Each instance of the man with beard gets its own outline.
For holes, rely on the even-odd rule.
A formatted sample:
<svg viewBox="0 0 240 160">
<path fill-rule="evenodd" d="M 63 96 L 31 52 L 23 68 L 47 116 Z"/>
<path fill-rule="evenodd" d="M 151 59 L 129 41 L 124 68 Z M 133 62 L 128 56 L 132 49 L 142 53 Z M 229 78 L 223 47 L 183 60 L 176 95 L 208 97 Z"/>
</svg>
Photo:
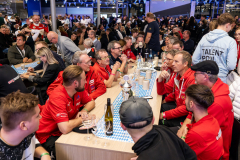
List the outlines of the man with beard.
<svg viewBox="0 0 240 160">
<path fill-rule="evenodd" d="M 232 135 L 232 129 L 234 120 L 233 109 L 231 100 L 229 96 L 229 89 L 228 85 L 223 82 L 218 76 L 219 72 L 219 68 L 216 62 L 214 61 L 208 60 L 199 63 L 190 67 L 194 71 L 196 71 L 194 75 L 195 76 L 195 80 L 197 84 L 204 85 L 210 88 L 211 88 L 212 91 L 214 95 L 214 102 L 207 110 L 209 115 L 212 115 L 218 122 L 220 126 L 222 132 L 223 142 L 224 152 L 222 160 L 228 160 L 229 158 L 229 150 L 231 145 Z M 185 129 L 187 125 L 191 123 L 192 115 L 190 112 L 189 114 L 182 125 L 177 134 L 180 138 L 182 136 Z"/>
<path fill-rule="evenodd" d="M 48 26 L 44 26 L 46 25 L 40 23 L 40 16 L 36 15 L 33 15 L 32 19 L 33 21 L 34 22 L 30 24 L 29 28 L 31 29 L 40 30 L 40 34 L 42 35 L 43 38 L 44 32 L 44 31 L 48 33 L 49 31 Z"/>
<path fill-rule="evenodd" d="M 198 159 L 206 159 L 204 160 L 211 159 L 221 159 L 224 152 L 223 147 L 222 131 L 221 130 L 217 120 L 213 116 L 208 113 L 208 109 L 214 102 L 214 96 L 210 88 L 204 85 L 198 85 L 194 84 L 189 87 L 188 88 L 185 93 L 186 95 L 186 108 L 189 112 L 193 113 L 194 118 L 192 124 L 188 124 L 184 132 L 183 136 L 181 137 L 190 147 L 196 154 Z"/>
<path fill-rule="evenodd" d="M 105 85 L 91 65 L 91 58 L 88 56 L 86 51 L 79 51 L 75 53 L 72 59 L 72 64 L 80 66 L 82 68 L 86 75 L 86 79 L 87 83 L 85 84 L 85 88 L 91 98 L 95 100 L 96 98 L 100 96 L 106 92 L 106 87 Z M 63 72 L 59 72 L 57 79 L 48 87 L 47 94 L 50 96 L 53 92 L 53 90 L 61 84 L 63 84 Z"/>
<path fill-rule="evenodd" d="M 86 82 L 86 78 L 85 73 L 82 68 L 76 65 L 71 65 L 65 69 L 62 75 L 63 79 L 63 83 L 58 86 L 52 93 L 44 106 L 39 106 L 41 110 L 41 114 L 42 118 L 40 120 L 39 129 L 36 133 L 37 138 L 42 145 L 47 151 L 55 156 L 55 142 L 62 134 L 66 134 L 72 131 L 73 128 L 78 127 L 82 123 L 83 119 L 82 117 L 84 116 L 95 107 L 95 103 L 93 99 L 88 94 L 84 87 Z"/>
</svg>

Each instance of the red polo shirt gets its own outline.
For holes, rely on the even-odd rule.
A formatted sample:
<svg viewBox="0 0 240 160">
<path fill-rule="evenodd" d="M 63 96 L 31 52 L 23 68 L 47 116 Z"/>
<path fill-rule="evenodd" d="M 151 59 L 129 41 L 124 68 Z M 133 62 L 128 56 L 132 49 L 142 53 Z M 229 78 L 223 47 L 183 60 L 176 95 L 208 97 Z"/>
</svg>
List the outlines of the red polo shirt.
<svg viewBox="0 0 240 160">
<path fill-rule="evenodd" d="M 106 67 L 107 68 L 102 67 L 96 62 L 93 67 L 93 69 L 98 76 L 99 76 L 102 81 L 107 80 L 108 80 L 112 71 L 110 67 L 109 66 L 108 64 Z"/>
<path fill-rule="evenodd" d="M 69 97 L 66 90 L 62 84 L 61 84 L 56 88 L 55 88 L 44 106 L 40 106 L 42 119 L 41 117 L 40 121 L 39 128 L 37 132 L 36 131 L 36 136 L 41 144 L 45 142 L 51 136 L 61 136 L 62 134 L 59 130 L 57 124 L 61 122 L 65 122 L 75 118 L 81 106 L 85 105 L 87 103 L 93 99 L 89 97 L 89 95 L 86 91 L 80 92 L 78 92 L 75 94 L 73 99 Z"/>
<path fill-rule="evenodd" d="M 197 122 L 192 124 L 188 124 L 187 126 L 188 128 L 188 132 L 185 141 L 196 154 L 198 160 L 219 160 L 221 156 L 222 156 L 224 152 L 223 145 L 222 132 L 219 125 L 217 120 L 213 117 L 211 115 L 207 115 L 201 119 Z"/>
<path fill-rule="evenodd" d="M 122 53 L 126 55 L 128 59 L 131 59 L 136 60 L 136 56 L 134 54 L 131 50 L 131 48 L 124 50 Z"/>
</svg>

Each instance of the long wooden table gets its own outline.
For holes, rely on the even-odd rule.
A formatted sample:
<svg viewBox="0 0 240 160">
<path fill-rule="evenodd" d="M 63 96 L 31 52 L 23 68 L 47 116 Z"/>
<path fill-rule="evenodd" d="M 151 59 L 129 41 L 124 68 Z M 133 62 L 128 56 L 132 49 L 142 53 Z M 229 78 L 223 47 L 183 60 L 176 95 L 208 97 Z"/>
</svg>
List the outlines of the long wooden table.
<svg viewBox="0 0 240 160">
<path fill-rule="evenodd" d="M 101 144 L 95 145 L 93 144 L 94 138 L 90 141 L 85 141 L 84 138 L 87 134 L 81 134 L 73 132 L 69 133 L 61 136 L 56 142 L 56 152 L 57 160 L 76 160 L 80 159 L 85 160 L 129 160 L 136 155 L 132 150 L 133 143 L 124 142 L 109 140 L 98 138 Z M 120 80 L 118 82 L 114 82 L 112 88 L 107 88 L 107 92 L 95 100 L 97 106 L 90 112 L 100 118 L 104 115 L 104 105 L 106 104 L 107 98 L 111 98 L 112 103 L 121 91 L 119 84 Z M 156 81 L 152 90 L 152 94 L 153 99 L 149 100 L 150 106 L 152 107 L 155 119 L 154 124 L 158 124 L 159 118 L 160 108 L 161 106 L 162 96 L 158 95 L 157 96 Z M 102 142 L 103 144 L 105 140 L 111 144 L 106 147 L 102 147 Z M 135 68 L 131 68 L 133 69 L 129 69 L 128 74 L 133 73 Z M 161 73 L 157 72 L 157 77 Z"/>
</svg>

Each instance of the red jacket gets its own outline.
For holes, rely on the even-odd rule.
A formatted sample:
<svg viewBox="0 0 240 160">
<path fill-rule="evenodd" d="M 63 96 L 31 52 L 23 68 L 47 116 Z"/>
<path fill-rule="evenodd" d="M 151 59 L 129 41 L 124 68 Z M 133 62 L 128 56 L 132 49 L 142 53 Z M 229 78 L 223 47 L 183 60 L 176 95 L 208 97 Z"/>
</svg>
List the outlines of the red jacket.
<svg viewBox="0 0 240 160">
<path fill-rule="evenodd" d="M 172 93 L 174 94 L 174 98 L 176 102 L 177 107 L 176 108 L 165 112 L 166 119 L 171 119 L 180 117 L 184 116 L 188 114 L 188 111 L 186 110 L 185 99 L 185 92 L 189 85 L 195 84 L 195 80 L 194 73 L 196 73 L 189 68 L 184 74 L 181 78 L 179 74 L 178 73 L 175 78 L 170 80 L 169 82 L 165 83 L 163 81 L 159 83 L 157 78 L 157 92 L 160 96 L 161 95 Z"/>
<path fill-rule="evenodd" d="M 102 81 L 107 80 L 109 79 L 111 72 L 112 71 L 110 67 L 109 66 L 108 64 L 106 67 L 106 68 L 101 67 L 97 62 L 96 62 L 93 67 L 93 69 L 95 72 L 99 77 Z"/>
<path fill-rule="evenodd" d="M 185 141 L 196 154 L 198 160 L 219 160 L 223 154 L 224 153 L 223 146 L 222 132 L 219 125 L 217 120 L 213 117 L 211 115 L 207 115 L 201 119 L 197 122 L 192 124 L 188 124 L 187 126 L 188 128 L 188 132 Z"/>
<path fill-rule="evenodd" d="M 131 50 L 131 48 L 126 49 L 124 52 L 123 50 L 123 54 L 125 54 L 129 60 L 130 59 L 136 60 L 136 56 L 134 54 Z"/>
<path fill-rule="evenodd" d="M 163 81 L 166 83 L 170 81 L 170 80 L 175 78 L 177 74 L 178 73 L 173 72 L 173 70 L 172 69 L 168 67 L 168 69 L 166 70 L 170 75 L 169 79 Z M 173 93 L 169 93 L 171 94 L 167 94 L 165 98 L 165 101 L 168 102 L 175 101 L 175 98 Z"/>
<path fill-rule="evenodd" d="M 90 67 L 90 71 L 86 73 L 86 79 L 87 83 L 85 85 L 85 90 L 89 93 L 91 98 L 95 99 L 100 96 L 106 92 L 106 87 L 103 81 L 98 77 L 93 68 L 94 67 Z M 63 71 L 60 71 L 57 78 L 52 84 L 50 84 L 47 90 L 47 94 L 50 96 L 52 92 L 58 85 L 63 83 L 63 79 L 62 77 Z"/>
<path fill-rule="evenodd" d="M 229 151 L 231 143 L 232 135 L 232 128 L 234 120 L 232 102 L 229 96 L 229 86 L 226 84 L 222 82 L 220 78 L 219 77 L 217 81 L 211 89 L 214 95 L 214 103 L 208 108 L 208 112 L 210 116 L 211 115 L 215 118 L 216 118 L 219 124 L 222 131 L 223 139 L 224 152 L 223 159 L 221 160 L 228 160 L 229 158 Z M 191 119 L 192 115 L 190 112 L 187 118 Z"/>
</svg>

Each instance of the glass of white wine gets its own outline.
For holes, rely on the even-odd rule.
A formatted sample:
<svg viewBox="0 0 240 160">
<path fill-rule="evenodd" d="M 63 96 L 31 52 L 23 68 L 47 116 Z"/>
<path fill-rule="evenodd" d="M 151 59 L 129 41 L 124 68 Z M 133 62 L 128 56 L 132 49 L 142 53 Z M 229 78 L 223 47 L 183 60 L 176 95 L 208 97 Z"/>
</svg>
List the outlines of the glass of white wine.
<svg viewBox="0 0 240 160">
<path fill-rule="evenodd" d="M 106 122 L 103 120 L 101 124 L 101 128 L 103 131 L 105 135 L 105 137 L 107 137 L 106 132 L 109 130 L 110 126 L 110 122 Z M 102 145 L 104 147 L 106 147 L 110 145 L 108 141 L 107 143 L 106 139 Z"/>
<path fill-rule="evenodd" d="M 98 133 L 101 126 L 99 119 L 100 120 L 97 116 L 94 120 L 93 118 L 95 117 L 92 118 L 93 126 L 92 132 L 95 136 L 95 142 L 94 140 L 93 144 L 96 145 L 100 143 L 98 139 L 97 138 L 96 134 Z"/>
<path fill-rule="evenodd" d="M 89 141 L 91 140 L 91 138 L 89 134 L 89 127 L 92 126 L 94 117 L 96 115 L 92 115 L 88 114 L 89 115 L 83 115 L 83 118 L 82 116 L 84 126 L 87 128 L 87 136 L 84 137 L 84 140 Z"/>
</svg>

